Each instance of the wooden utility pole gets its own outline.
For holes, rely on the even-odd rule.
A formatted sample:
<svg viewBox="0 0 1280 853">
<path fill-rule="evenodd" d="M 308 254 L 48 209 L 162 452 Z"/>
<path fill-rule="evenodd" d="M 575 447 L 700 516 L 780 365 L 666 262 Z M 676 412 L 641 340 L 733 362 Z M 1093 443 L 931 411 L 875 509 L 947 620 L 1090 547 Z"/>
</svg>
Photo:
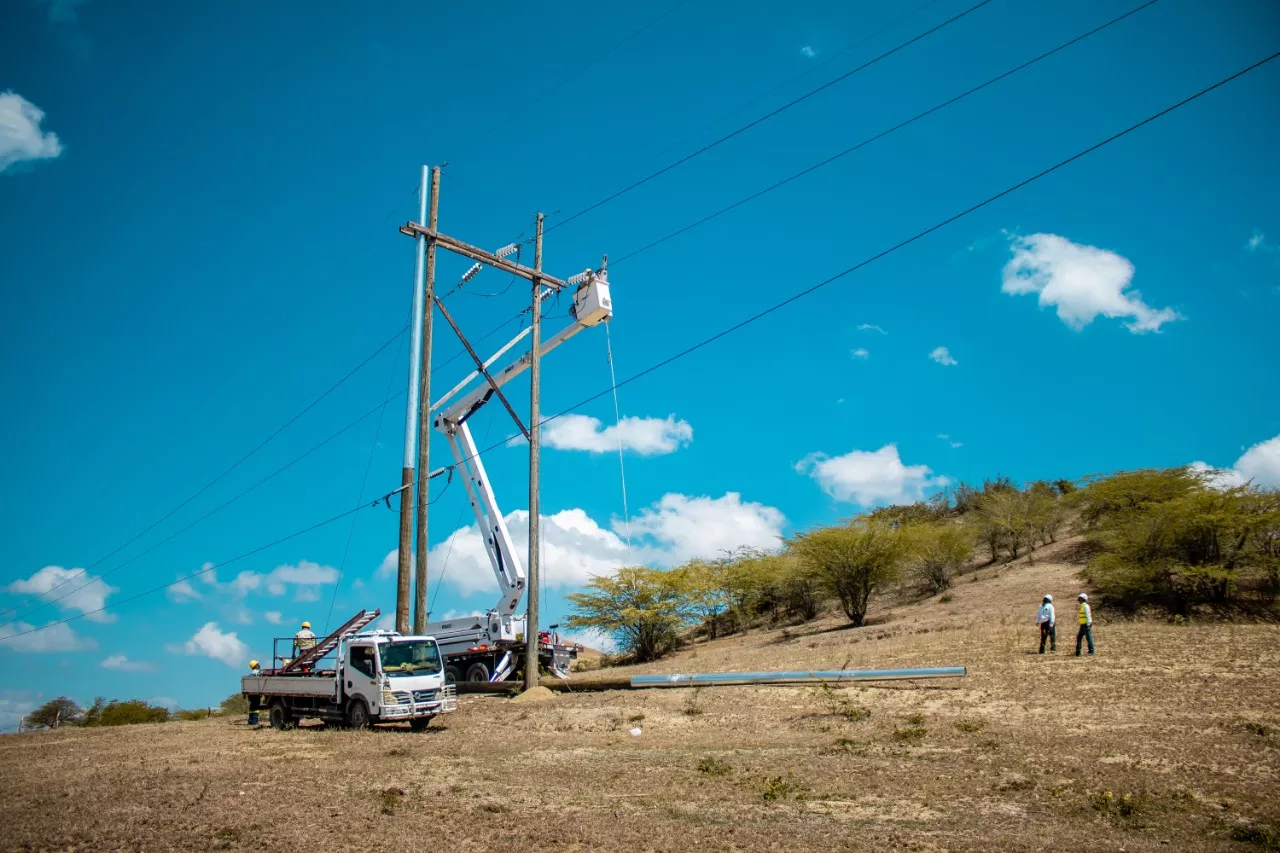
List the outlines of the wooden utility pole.
<svg viewBox="0 0 1280 853">
<path fill-rule="evenodd" d="M 525 675 L 525 690 L 538 686 L 539 677 L 539 625 L 538 621 L 540 578 L 540 385 L 541 359 L 541 298 L 542 280 L 538 275 L 532 278 L 530 375 L 531 390 L 529 432 L 529 470 L 528 603 L 525 632 L 526 646 Z M 542 272 L 543 234 L 544 214 L 538 213 L 536 223 L 534 269 L 538 274 Z"/>
<path fill-rule="evenodd" d="M 423 290 L 422 351 L 419 388 L 418 431 L 416 542 L 414 573 L 414 602 L 413 633 L 421 635 L 427 632 L 427 573 L 429 488 L 431 416 L 430 412 L 432 351 L 432 338 L 436 244 L 435 238 L 427 237 L 425 248 L 425 282 Z M 440 167 L 431 168 L 429 213 L 427 219 L 427 227 L 433 231 L 437 228 L 439 199 Z"/>
<path fill-rule="evenodd" d="M 402 462 L 402 475 L 400 501 L 397 589 L 395 630 L 407 635 L 410 629 L 409 610 L 414 521 L 414 485 L 415 467 L 418 461 L 417 450 L 420 379 L 425 302 L 425 266 L 427 234 L 418 232 L 415 242 L 416 260 L 410 332 L 408 397 L 406 409 L 406 424 Z M 429 168 L 423 165 L 420 186 L 420 224 L 425 230 L 427 217 Z"/>
</svg>

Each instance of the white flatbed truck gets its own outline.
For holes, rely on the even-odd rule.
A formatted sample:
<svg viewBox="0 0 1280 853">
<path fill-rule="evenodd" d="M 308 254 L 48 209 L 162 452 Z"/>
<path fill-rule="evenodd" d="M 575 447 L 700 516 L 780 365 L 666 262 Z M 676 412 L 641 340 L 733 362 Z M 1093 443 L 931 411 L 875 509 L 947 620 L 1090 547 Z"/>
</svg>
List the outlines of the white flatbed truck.
<svg viewBox="0 0 1280 853">
<path fill-rule="evenodd" d="M 435 638 L 428 636 L 406 636 L 390 631 L 360 631 L 380 614 L 378 610 L 361 612 L 336 631 L 293 659 L 274 655 L 280 666 L 242 677 L 242 690 L 253 710 L 265 709 L 272 728 L 288 728 L 305 718 L 318 718 L 327 723 L 365 729 L 377 723 L 408 722 L 414 731 L 424 730 L 435 716 L 456 710 L 456 689 L 446 682 L 442 656 Z"/>
</svg>

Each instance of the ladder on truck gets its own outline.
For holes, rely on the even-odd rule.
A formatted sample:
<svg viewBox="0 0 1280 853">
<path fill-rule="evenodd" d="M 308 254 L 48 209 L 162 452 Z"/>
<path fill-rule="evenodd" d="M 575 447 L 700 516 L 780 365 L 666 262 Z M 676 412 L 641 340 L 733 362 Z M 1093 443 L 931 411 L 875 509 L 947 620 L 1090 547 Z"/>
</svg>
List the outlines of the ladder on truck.
<svg viewBox="0 0 1280 853">
<path fill-rule="evenodd" d="M 336 648 L 342 637 L 349 633 L 356 633 L 371 623 L 380 616 L 380 608 L 371 612 L 362 610 L 332 633 L 301 654 L 282 668 L 281 673 L 295 672 L 307 667 L 324 658 Z"/>
</svg>

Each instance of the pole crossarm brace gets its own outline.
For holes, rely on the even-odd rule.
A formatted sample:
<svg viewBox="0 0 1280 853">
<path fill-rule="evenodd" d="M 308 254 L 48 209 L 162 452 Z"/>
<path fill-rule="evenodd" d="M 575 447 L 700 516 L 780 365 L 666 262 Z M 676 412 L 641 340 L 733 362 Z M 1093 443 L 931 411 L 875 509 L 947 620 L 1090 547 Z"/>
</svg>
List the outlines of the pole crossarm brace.
<svg viewBox="0 0 1280 853">
<path fill-rule="evenodd" d="M 571 286 L 566 282 L 537 270 L 507 260 L 493 253 L 466 243 L 414 222 L 409 222 L 399 228 L 400 233 L 416 238 L 422 236 L 434 241 L 440 247 L 503 271 L 541 284 L 558 291 Z"/>
<path fill-rule="evenodd" d="M 477 370 L 482 374 L 495 394 L 496 394 L 527 440 L 529 439 L 530 434 L 488 370 L 485 364 L 475 351 L 438 296 L 433 296 L 434 303 L 454 331 L 477 366 Z"/>
</svg>

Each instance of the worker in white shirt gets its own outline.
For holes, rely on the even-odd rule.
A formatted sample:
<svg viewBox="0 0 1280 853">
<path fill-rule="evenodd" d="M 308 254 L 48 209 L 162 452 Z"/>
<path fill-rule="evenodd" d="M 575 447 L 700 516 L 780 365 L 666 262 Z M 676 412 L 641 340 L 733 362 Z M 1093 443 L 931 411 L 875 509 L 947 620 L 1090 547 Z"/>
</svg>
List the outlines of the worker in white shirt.
<svg viewBox="0 0 1280 853">
<path fill-rule="evenodd" d="M 1056 651 L 1056 617 L 1051 594 L 1045 594 L 1036 621 L 1040 628 L 1040 638 L 1039 653 L 1044 655 L 1046 640 L 1050 643 L 1050 652 Z"/>
<path fill-rule="evenodd" d="M 294 637 L 295 658 L 316 645 L 316 638 L 311 629 L 311 625 L 309 621 L 303 621 L 299 630 Z"/>
<path fill-rule="evenodd" d="M 1087 639 L 1088 653 L 1091 657 L 1095 652 L 1091 629 L 1093 624 L 1091 608 L 1088 602 L 1087 594 L 1082 592 L 1078 597 L 1078 618 L 1079 626 L 1076 641 L 1075 655 L 1080 657 L 1082 641 Z"/>
</svg>

